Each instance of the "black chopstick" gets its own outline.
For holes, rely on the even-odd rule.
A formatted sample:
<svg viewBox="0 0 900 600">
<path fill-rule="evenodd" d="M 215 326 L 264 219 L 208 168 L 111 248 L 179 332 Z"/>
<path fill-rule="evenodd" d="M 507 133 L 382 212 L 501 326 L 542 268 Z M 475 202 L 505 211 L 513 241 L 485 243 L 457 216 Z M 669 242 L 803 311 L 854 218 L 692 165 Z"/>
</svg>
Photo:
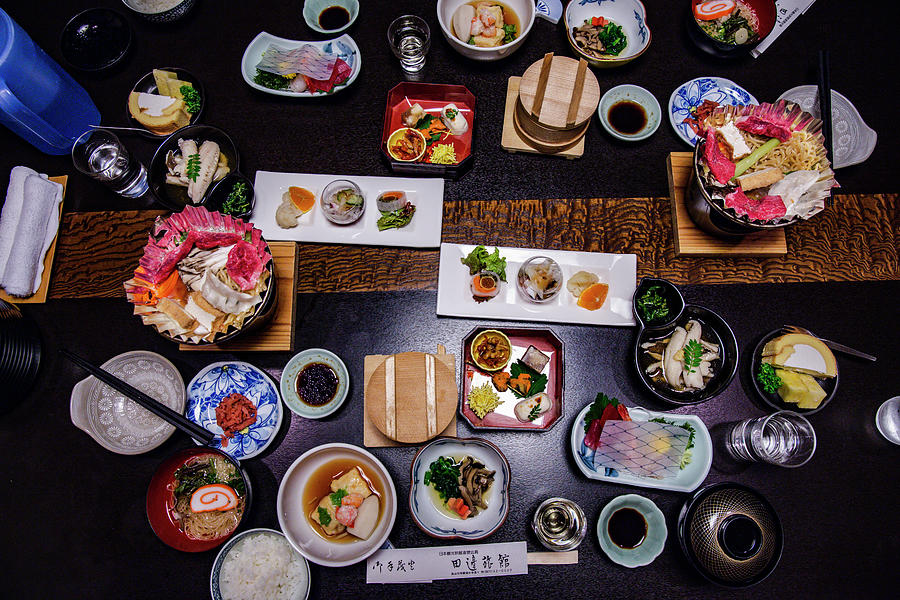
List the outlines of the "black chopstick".
<svg viewBox="0 0 900 600">
<path fill-rule="evenodd" d="M 180 414 L 101 368 L 72 353 L 64 348 L 58 351 L 65 357 L 78 366 L 87 371 L 99 380 L 127 396 L 157 416 L 186 433 L 199 442 L 208 445 L 214 441 L 215 437 L 213 433 L 189 420 Z"/>
<path fill-rule="evenodd" d="M 818 91 L 820 114 L 823 124 L 823 131 L 826 151 L 829 159 L 834 162 L 833 148 L 830 74 L 829 59 L 829 51 L 825 49 L 819 50 Z"/>
</svg>

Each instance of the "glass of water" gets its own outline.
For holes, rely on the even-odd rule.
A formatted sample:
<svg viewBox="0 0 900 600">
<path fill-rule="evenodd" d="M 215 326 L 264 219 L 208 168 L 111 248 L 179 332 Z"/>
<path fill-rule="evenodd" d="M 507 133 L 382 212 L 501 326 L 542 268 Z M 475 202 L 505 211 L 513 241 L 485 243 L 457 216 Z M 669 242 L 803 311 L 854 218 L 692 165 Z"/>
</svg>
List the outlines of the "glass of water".
<svg viewBox="0 0 900 600">
<path fill-rule="evenodd" d="M 798 467 L 808 462 L 815 452 L 816 440 L 814 429 L 807 419 L 801 415 L 790 411 L 780 411 L 767 416 L 749 419 L 735 423 L 726 438 L 726 448 L 736 459 L 749 462 L 764 462 L 784 467 Z"/>
<path fill-rule="evenodd" d="M 412 15 L 405 15 L 393 20 L 387 31 L 388 41 L 395 56 L 399 58 L 403 69 L 408 73 L 417 73 L 424 67 L 426 55 L 430 47 L 430 30 L 426 22 L 419 17 Z"/>
<path fill-rule="evenodd" d="M 76 141 L 72 149 L 72 157 L 75 167 L 81 172 L 105 184 L 118 194 L 128 198 L 142 197 L 148 190 L 147 171 L 143 164 L 131 155 L 127 149 L 113 132 L 102 129 L 94 129 L 85 132 Z"/>
</svg>

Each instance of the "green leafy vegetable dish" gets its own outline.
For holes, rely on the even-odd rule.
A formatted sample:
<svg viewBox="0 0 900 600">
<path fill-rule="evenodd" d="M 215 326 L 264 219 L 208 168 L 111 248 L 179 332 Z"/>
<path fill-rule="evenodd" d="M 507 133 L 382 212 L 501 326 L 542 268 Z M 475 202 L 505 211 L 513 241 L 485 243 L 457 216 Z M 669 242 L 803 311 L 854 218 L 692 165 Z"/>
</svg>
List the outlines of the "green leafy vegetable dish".
<svg viewBox="0 0 900 600">
<path fill-rule="evenodd" d="M 219 212 L 230 215 L 235 216 L 246 214 L 250 211 L 251 207 L 250 205 L 249 190 L 246 182 L 240 181 L 234 183 L 233 187 L 222 204 Z"/>
<path fill-rule="evenodd" d="M 438 493 L 441 499 L 446 502 L 452 498 L 460 497 L 459 484 L 460 470 L 451 457 L 441 456 L 431 463 L 424 476 L 424 481 L 425 485 L 431 485 Z"/>
<path fill-rule="evenodd" d="M 670 316 L 670 307 L 664 295 L 664 288 L 658 285 L 654 285 L 649 287 L 637 300 L 637 307 L 645 321 L 649 323 L 666 321 Z"/>
<path fill-rule="evenodd" d="M 571 32 L 575 45 L 583 52 L 592 57 L 600 59 L 619 55 L 627 46 L 627 38 L 621 26 L 603 17 L 599 16 L 586 19 L 580 27 L 574 27 Z"/>
<path fill-rule="evenodd" d="M 392 211 L 386 212 L 382 212 L 382 216 L 378 219 L 377 224 L 379 231 L 394 228 L 400 228 L 404 227 L 410 223 L 417 208 L 412 203 L 408 202 L 402 208 Z"/>
<path fill-rule="evenodd" d="M 494 273 L 503 281 L 507 281 L 506 276 L 506 258 L 500 256 L 499 249 L 495 247 L 494 252 L 489 254 L 484 246 L 479 245 L 469 253 L 466 257 L 460 261 L 470 269 L 470 275 L 475 275 L 485 270 Z"/>
</svg>

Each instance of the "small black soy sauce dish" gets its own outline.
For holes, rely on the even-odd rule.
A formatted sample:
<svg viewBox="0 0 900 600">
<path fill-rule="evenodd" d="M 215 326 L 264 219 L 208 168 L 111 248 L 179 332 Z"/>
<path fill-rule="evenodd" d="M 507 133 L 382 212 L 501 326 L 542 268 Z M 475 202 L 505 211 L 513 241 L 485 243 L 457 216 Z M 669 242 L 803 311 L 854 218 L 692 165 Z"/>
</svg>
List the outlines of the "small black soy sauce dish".
<svg viewBox="0 0 900 600">
<path fill-rule="evenodd" d="M 634 365 L 638 378 L 643 384 L 647 391 L 657 399 L 666 403 L 680 406 L 697 404 L 707 401 L 720 393 L 729 385 L 737 371 L 739 353 L 735 336 L 728 324 L 715 312 L 697 305 L 686 304 L 682 295 L 674 284 L 665 279 L 647 277 L 642 279 L 635 291 L 633 298 L 633 312 L 639 327 L 633 354 Z M 677 324 L 694 318 L 714 331 L 720 342 L 721 363 L 713 376 L 702 390 L 680 392 L 655 385 L 642 366 L 643 344 L 648 341 L 661 339 L 671 335 Z M 666 320 L 647 321 L 638 306 L 638 300 L 654 286 L 661 288 L 660 293 L 670 308 Z"/>
</svg>

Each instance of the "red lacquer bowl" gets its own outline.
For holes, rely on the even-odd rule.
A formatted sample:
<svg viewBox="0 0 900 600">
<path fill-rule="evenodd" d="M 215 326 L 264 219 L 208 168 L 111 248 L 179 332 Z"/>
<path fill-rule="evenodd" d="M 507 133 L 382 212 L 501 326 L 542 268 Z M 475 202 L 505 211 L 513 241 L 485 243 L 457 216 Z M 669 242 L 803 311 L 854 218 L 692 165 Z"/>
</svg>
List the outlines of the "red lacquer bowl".
<svg viewBox="0 0 900 600">
<path fill-rule="evenodd" d="M 174 549 L 186 552 L 202 552 L 219 546 L 239 529 L 243 520 L 249 509 L 252 495 L 249 478 L 238 462 L 223 452 L 207 447 L 195 447 L 181 450 L 169 457 L 158 467 L 149 484 L 146 502 L 146 511 L 151 528 L 160 540 Z M 208 454 L 215 454 L 221 456 L 233 464 L 243 479 L 246 491 L 244 502 L 244 509 L 237 527 L 226 535 L 212 540 L 196 540 L 188 537 L 180 528 L 170 513 L 174 503 L 174 496 L 172 490 L 174 486 L 174 472 L 190 458 Z"/>
</svg>

